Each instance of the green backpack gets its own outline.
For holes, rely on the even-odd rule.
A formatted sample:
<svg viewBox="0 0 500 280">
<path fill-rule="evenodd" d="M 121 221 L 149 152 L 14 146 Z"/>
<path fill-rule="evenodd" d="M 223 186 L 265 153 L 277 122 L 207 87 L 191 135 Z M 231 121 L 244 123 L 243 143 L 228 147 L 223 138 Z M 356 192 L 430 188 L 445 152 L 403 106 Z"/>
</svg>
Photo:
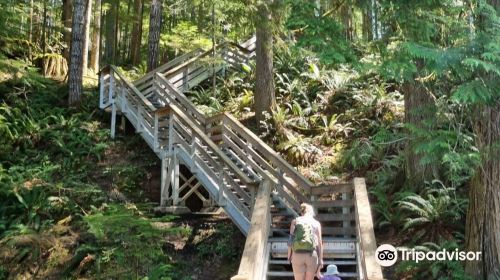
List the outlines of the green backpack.
<svg viewBox="0 0 500 280">
<path fill-rule="evenodd" d="M 315 242 L 314 229 L 311 223 L 298 218 L 296 221 L 294 233 L 292 243 L 292 250 L 295 252 L 311 252 L 315 250 Z"/>
</svg>

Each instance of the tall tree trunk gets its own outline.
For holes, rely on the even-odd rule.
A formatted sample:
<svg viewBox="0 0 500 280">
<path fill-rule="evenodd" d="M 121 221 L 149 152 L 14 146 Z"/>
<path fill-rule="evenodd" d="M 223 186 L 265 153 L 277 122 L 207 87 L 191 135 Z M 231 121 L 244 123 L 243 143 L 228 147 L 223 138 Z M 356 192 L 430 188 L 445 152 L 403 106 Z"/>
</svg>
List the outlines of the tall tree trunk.
<svg viewBox="0 0 500 280">
<path fill-rule="evenodd" d="M 72 35 L 70 51 L 70 58 L 69 77 L 68 81 L 69 85 L 69 105 L 72 106 L 76 105 L 80 102 L 82 90 L 83 61 L 84 36 L 85 34 L 85 15 L 89 0 L 75 0 L 74 5 L 72 29 Z"/>
<path fill-rule="evenodd" d="M 363 8 L 363 12 L 362 16 L 363 20 L 362 24 L 363 36 L 365 40 L 370 41 L 373 39 L 372 30 L 372 25 L 371 27 L 372 22 L 370 6 L 365 4 L 366 7 Z"/>
<path fill-rule="evenodd" d="M 272 17 L 270 7 L 265 4 L 261 4 L 258 8 L 258 21 L 256 24 L 256 73 L 255 98 L 255 109 L 256 119 L 260 127 L 260 121 L 264 121 L 265 117 L 264 112 L 271 113 L 276 106 L 274 81 L 273 76 L 273 52 Z"/>
<path fill-rule="evenodd" d="M 500 149 L 499 145 L 500 141 L 500 100 L 497 100 L 495 105 L 491 106 L 482 106 L 478 110 L 474 129 L 476 134 L 478 148 L 484 152 L 481 166 L 477 171 L 471 183 L 469 193 L 469 204 L 466 225 L 466 251 L 482 252 L 480 261 L 469 261 L 465 263 L 466 272 L 475 279 L 500 279 Z"/>
<path fill-rule="evenodd" d="M 435 97 L 426 89 L 424 85 L 416 81 L 412 82 L 406 82 L 403 86 L 404 98 L 405 120 L 406 124 L 417 129 L 429 129 L 432 121 L 435 115 Z M 436 171 L 433 165 L 421 163 L 423 156 L 415 152 L 415 145 L 421 139 L 413 138 L 408 141 L 406 148 L 406 176 L 410 183 L 414 184 L 418 187 L 420 187 L 424 181 L 428 181 L 433 179 Z M 410 136 L 415 134 L 410 131 Z"/>
<path fill-rule="evenodd" d="M 341 10 L 342 17 L 342 21 L 345 29 L 345 34 L 346 40 L 351 41 L 352 41 L 353 37 L 353 31 L 352 12 L 352 8 L 351 3 L 344 3 Z"/>
<path fill-rule="evenodd" d="M 114 38 L 114 52 L 113 56 L 115 59 L 114 58 L 114 63 L 118 63 L 119 60 L 120 62 L 119 41 L 120 43 L 119 39 L 121 34 L 119 27 L 120 1 L 120 0 L 116 0 L 115 3 L 114 26 L 115 24 L 114 31 L 115 29 Z"/>
<path fill-rule="evenodd" d="M 465 271 L 474 279 L 500 279 L 500 98 L 496 97 L 495 101 L 490 105 L 481 105 L 476 109 L 474 127 L 474 131 L 476 135 L 476 144 L 482 153 L 482 163 L 471 182 L 469 192 L 469 205 L 467 215 L 465 239 L 467 251 L 481 252 L 481 261 L 469 261 L 465 263 Z M 500 0 L 489 0 L 488 3 L 495 8 L 498 17 L 500 9 Z M 481 79 L 491 79 L 492 77 L 487 74 L 481 73 Z M 479 24 L 478 29 L 480 30 L 486 28 L 482 25 L 482 19 L 478 19 Z"/>
<path fill-rule="evenodd" d="M 129 36 L 129 25 L 128 21 L 124 21 L 124 30 L 122 44 L 122 48 L 123 52 L 122 56 L 126 61 L 130 61 L 131 58 L 130 53 L 130 40 L 128 40 Z M 128 0 L 127 11 L 127 18 L 131 18 L 130 13 L 132 4 L 131 0 Z"/>
<path fill-rule="evenodd" d="M 134 9 L 133 13 L 135 14 L 131 39 L 131 61 L 132 65 L 138 65 L 140 62 L 140 51 L 142 35 L 143 8 L 142 0 L 134 0 Z"/>
<path fill-rule="evenodd" d="M 69 63 L 69 60 L 70 56 L 69 56 L 71 40 L 71 30 L 72 22 L 73 4 L 73 0 L 63 0 L 63 2 L 62 19 L 64 28 L 63 33 L 63 42 L 65 43 L 65 47 L 63 49 L 63 56 Z"/>
<path fill-rule="evenodd" d="M 34 13 L 33 15 L 34 9 L 34 5 L 33 0 L 30 0 L 30 10 L 29 29 L 29 55 L 29 60 L 32 61 L 33 61 L 32 49 L 33 43 L 33 21 Z"/>
<path fill-rule="evenodd" d="M 40 45 L 41 45 L 42 49 L 42 54 L 45 55 L 46 51 L 47 30 L 47 5 L 46 1 L 48 0 L 43 0 L 43 17 L 42 36 L 42 41 Z M 44 56 L 43 61 L 45 58 Z"/>
<path fill-rule="evenodd" d="M 154 70 L 157 66 L 159 54 L 159 42 L 161 30 L 162 14 L 162 0 L 152 0 L 150 18 L 150 24 L 148 42 L 148 60 L 147 67 L 148 71 Z"/>
<path fill-rule="evenodd" d="M 88 0 L 88 6 L 86 10 L 85 25 L 84 39 L 83 58 L 83 75 L 87 75 L 88 63 L 88 56 L 90 40 L 90 27 L 92 15 L 92 1 L 94 0 Z"/>
<path fill-rule="evenodd" d="M 92 41 L 92 47 L 90 53 L 90 67 L 96 74 L 99 69 L 100 47 L 100 40 L 101 18 L 101 0 L 95 0 L 94 14 L 93 19 L 93 29 L 92 38 L 91 43 Z"/>
<path fill-rule="evenodd" d="M 105 63 L 110 64 L 115 62 L 115 35 L 116 31 L 115 26 L 115 14 L 117 13 L 115 4 L 116 0 L 107 0 L 110 5 L 110 9 L 106 11 L 105 19 L 105 30 L 106 28 L 105 35 L 105 48 L 104 59 Z"/>
</svg>

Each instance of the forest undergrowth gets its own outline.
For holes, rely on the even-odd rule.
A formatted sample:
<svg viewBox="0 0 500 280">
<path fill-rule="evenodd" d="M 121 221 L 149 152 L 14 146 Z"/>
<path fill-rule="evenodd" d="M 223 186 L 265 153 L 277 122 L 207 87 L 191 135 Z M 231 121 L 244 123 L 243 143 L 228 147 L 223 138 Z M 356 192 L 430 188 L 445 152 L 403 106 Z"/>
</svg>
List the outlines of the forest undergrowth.
<svg viewBox="0 0 500 280">
<path fill-rule="evenodd" d="M 154 173 L 158 167 L 158 161 L 139 136 L 123 135 L 114 140 L 110 139 L 109 114 L 98 110 L 95 86 L 89 81 L 81 107 L 77 110 L 66 108 L 67 88 L 59 83 L 43 77 L 33 68 L 22 62 L 1 57 L 0 67 L 0 202 L 0 279 L 209 279 L 227 279 L 237 268 L 232 265 L 222 265 L 225 261 L 241 254 L 242 246 L 228 247 L 232 243 L 243 244 L 242 235 L 229 220 L 203 217 L 180 218 L 172 215 L 156 216 L 152 211 L 155 201 L 151 196 L 152 188 L 158 187 L 159 181 Z"/>
</svg>

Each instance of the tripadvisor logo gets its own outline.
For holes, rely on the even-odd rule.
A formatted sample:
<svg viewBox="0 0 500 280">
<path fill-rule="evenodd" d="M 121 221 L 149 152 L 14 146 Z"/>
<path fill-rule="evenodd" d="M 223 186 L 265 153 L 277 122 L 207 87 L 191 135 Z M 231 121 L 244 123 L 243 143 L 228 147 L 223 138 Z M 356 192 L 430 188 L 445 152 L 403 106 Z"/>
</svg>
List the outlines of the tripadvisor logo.
<svg viewBox="0 0 500 280">
<path fill-rule="evenodd" d="M 375 259 L 379 265 L 386 267 L 394 265 L 398 259 L 398 252 L 402 261 L 414 261 L 417 263 L 421 261 L 460 261 L 479 261 L 481 258 L 481 252 L 467 252 L 456 249 L 453 251 L 449 251 L 445 249 L 438 251 L 418 251 L 414 249 L 397 249 L 393 246 L 389 244 L 383 244 L 378 247 L 375 253 Z"/>
</svg>

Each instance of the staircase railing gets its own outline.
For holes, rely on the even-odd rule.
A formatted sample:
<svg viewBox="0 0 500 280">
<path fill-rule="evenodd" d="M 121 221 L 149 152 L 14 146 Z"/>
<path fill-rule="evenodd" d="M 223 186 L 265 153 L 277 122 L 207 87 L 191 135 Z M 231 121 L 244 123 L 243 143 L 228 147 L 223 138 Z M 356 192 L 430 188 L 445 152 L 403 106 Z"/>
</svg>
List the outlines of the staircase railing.
<svg viewBox="0 0 500 280">
<path fill-rule="evenodd" d="M 383 276 L 381 268 L 375 259 L 375 252 L 377 248 L 377 245 L 373 228 L 373 224 L 370 205 L 368 195 L 364 178 L 354 178 L 354 191 L 355 211 L 357 230 L 357 235 L 359 247 L 358 254 L 358 259 L 360 263 L 359 279 L 366 280 L 382 280 Z"/>
<path fill-rule="evenodd" d="M 187 162 L 193 172 L 200 168 L 214 183 L 218 189 L 217 199 L 220 205 L 226 205 L 226 199 L 238 209 L 249 223 L 253 201 L 252 192 L 258 182 L 251 179 L 236 166 L 205 133 L 197 124 L 191 121 L 191 116 L 186 115 L 174 102 L 158 109 L 112 65 L 102 69 L 101 75 L 107 77 L 105 84 L 101 84 L 101 88 L 106 88 L 100 93 L 104 96 L 108 96 L 111 105 L 112 121 L 111 133 L 114 138 L 117 109 L 123 113 L 156 153 L 163 149 L 159 156 L 172 155 L 174 149 L 182 149 L 192 160 Z M 159 145 L 161 136 L 158 130 L 162 116 L 168 118 L 168 147 L 163 148 Z M 164 95 L 171 95 L 166 88 L 157 88 Z M 241 228 L 245 233 L 248 228 Z"/>
<path fill-rule="evenodd" d="M 163 108 L 157 113 L 160 117 L 168 114 L 169 124 L 169 145 L 170 153 L 173 153 L 173 149 L 181 149 L 192 159 L 186 163 L 192 171 L 202 170 L 206 174 L 216 183 L 219 189 L 217 200 L 221 206 L 225 204 L 224 198 L 228 198 L 249 221 L 250 219 L 251 197 L 248 193 L 240 184 L 250 187 L 256 183 L 245 174 L 206 136 L 204 132 L 199 129 L 197 125 L 192 122 L 187 115 L 182 112 L 179 108 L 172 104 Z M 235 182 L 234 175 L 239 182 Z M 233 191 L 237 192 L 238 198 Z"/>
<path fill-rule="evenodd" d="M 279 194 L 292 209 L 299 212 L 301 202 L 309 202 L 311 189 L 313 184 L 307 179 L 270 147 L 229 113 L 223 113 L 207 119 L 206 122 L 207 127 L 216 127 L 220 132 L 222 145 L 228 147 L 239 157 L 256 173 L 263 178 L 273 182 Z"/>
<path fill-rule="evenodd" d="M 232 277 L 231 280 L 246 280 L 265 279 L 266 269 L 267 271 L 268 241 L 268 237 L 270 232 L 271 216 L 270 210 L 271 206 L 270 193 L 271 195 L 271 183 L 267 180 L 263 180 L 260 184 L 255 201 L 254 209 L 252 213 L 251 224 L 249 232 L 246 240 L 237 275 Z"/>
</svg>

